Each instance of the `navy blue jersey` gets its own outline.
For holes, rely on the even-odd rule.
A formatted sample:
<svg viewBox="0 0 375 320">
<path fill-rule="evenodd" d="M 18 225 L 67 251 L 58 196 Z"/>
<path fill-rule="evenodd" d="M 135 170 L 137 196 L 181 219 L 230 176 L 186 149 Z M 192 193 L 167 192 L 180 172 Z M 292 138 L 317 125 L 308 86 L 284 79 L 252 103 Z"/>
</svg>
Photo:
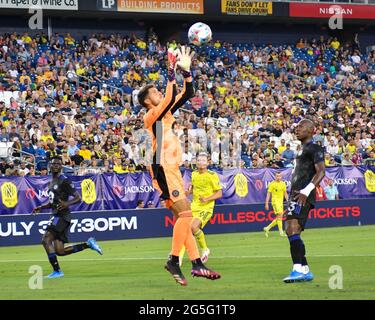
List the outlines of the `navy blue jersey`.
<svg viewBox="0 0 375 320">
<path fill-rule="evenodd" d="M 324 162 L 324 151 L 322 147 L 309 141 L 309 143 L 303 145 L 302 153 L 296 157 L 296 165 L 292 175 L 291 190 L 292 198 L 295 194 L 295 191 L 299 191 L 304 188 L 309 184 L 316 173 L 315 164 L 322 162 Z M 315 188 L 310 194 L 308 198 L 308 203 L 315 204 Z"/>
<path fill-rule="evenodd" d="M 50 183 L 48 188 L 49 202 L 52 207 L 52 211 L 53 215 L 57 216 L 62 217 L 67 221 L 71 220 L 69 208 L 62 210 L 57 210 L 57 206 L 60 202 L 60 200 L 65 202 L 68 201 L 70 196 L 74 196 L 76 190 L 69 179 L 62 175 L 57 178 L 53 179 Z"/>
</svg>

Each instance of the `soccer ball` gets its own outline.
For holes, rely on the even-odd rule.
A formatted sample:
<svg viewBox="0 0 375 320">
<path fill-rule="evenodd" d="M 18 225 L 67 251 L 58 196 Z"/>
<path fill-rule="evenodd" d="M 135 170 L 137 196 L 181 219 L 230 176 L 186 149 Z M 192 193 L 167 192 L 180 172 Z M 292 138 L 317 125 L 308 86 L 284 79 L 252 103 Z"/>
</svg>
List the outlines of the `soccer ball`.
<svg viewBox="0 0 375 320">
<path fill-rule="evenodd" d="M 190 28 L 188 32 L 188 36 L 189 42 L 197 46 L 205 45 L 206 44 L 211 41 L 212 37 L 212 32 L 210 28 L 207 24 L 200 22 L 193 24 Z"/>
</svg>

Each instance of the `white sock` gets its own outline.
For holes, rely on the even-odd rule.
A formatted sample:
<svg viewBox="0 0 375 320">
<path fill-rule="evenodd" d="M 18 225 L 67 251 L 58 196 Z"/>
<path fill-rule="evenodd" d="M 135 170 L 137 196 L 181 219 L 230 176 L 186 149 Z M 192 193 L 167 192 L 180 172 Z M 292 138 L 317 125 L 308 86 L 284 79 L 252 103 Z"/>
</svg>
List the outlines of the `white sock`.
<svg viewBox="0 0 375 320">
<path fill-rule="evenodd" d="M 298 271 L 296 272 L 302 273 L 302 265 L 300 264 L 294 264 L 293 267 L 293 271 Z"/>
<path fill-rule="evenodd" d="M 309 266 L 307 265 L 303 266 L 302 267 L 302 272 L 305 274 L 309 273 Z"/>
</svg>

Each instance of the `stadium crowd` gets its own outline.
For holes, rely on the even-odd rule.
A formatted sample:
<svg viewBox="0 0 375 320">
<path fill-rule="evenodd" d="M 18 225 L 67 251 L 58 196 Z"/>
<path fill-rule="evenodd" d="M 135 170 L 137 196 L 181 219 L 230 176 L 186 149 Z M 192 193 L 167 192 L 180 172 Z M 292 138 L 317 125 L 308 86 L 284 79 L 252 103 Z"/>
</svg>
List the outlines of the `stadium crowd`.
<svg viewBox="0 0 375 320">
<path fill-rule="evenodd" d="M 296 43 L 277 47 L 270 44 L 259 46 L 215 40 L 208 46 L 198 48 L 192 69 L 197 95 L 176 114 L 175 132 L 180 138 L 183 151 L 183 168 L 194 168 L 197 153 L 208 150 L 211 165 L 220 168 L 244 167 L 249 168 L 279 168 L 291 166 L 301 146 L 293 134 L 294 126 L 304 117 L 311 118 L 318 126 L 313 140 L 325 147 L 325 162 L 327 166 L 373 164 L 375 160 L 374 126 L 375 94 L 375 51 L 366 54 L 360 49 L 357 34 L 352 42 L 342 43 L 337 38 L 299 39 Z M 0 159 L 0 173 L 7 175 L 47 175 L 48 160 L 55 155 L 61 155 L 66 172 L 81 174 L 89 172 L 109 172 L 126 173 L 147 170 L 147 147 L 144 141 L 142 122 L 144 112 L 138 104 L 137 95 L 141 87 L 151 81 L 163 91 L 166 84 L 166 51 L 169 46 L 176 47 L 177 43 L 173 41 L 163 46 L 151 28 L 145 37 L 95 34 L 85 39 L 76 39 L 70 34 L 56 34 L 49 40 L 46 35 L 12 34 L 0 34 L 0 143 L 13 142 L 12 157 Z M 182 77 L 177 74 L 177 81 L 182 84 Z"/>
</svg>

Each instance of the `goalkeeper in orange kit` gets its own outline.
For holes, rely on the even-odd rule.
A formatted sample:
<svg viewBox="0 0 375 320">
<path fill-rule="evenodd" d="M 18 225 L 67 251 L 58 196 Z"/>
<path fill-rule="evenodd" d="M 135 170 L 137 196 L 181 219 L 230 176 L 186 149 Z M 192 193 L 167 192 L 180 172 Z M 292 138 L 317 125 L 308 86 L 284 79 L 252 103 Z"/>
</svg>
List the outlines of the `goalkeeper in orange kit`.
<svg viewBox="0 0 375 320">
<path fill-rule="evenodd" d="M 182 176 L 179 167 L 182 162 L 182 155 L 180 143 L 177 136 L 173 133 L 172 126 L 175 121 L 173 114 L 190 98 L 194 96 L 194 91 L 190 69 L 191 61 L 194 54 L 189 48 L 181 47 L 181 50 L 168 49 L 168 81 L 165 96 L 152 84 L 144 86 L 138 94 L 139 103 L 148 110 L 144 118 L 144 124 L 152 139 L 153 160 L 150 169 L 154 187 L 161 193 L 161 198 L 165 200 L 167 208 L 171 210 L 177 219 L 173 229 L 172 251 L 170 257 L 165 266 L 166 270 L 170 272 L 175 280 L 182 285 L 188 284 L 179 266 L 179 254 L 183 246 L 185 246 L 192 264 L 192 276 L 203 277 L 213 280 L 220 278 L 220 274 L 209 269 L 202 263 L 195 239 L 191 231 L 192 214 L 190 201 L 186 198 Z M 177 87 L 175 79 L 175 72 L 177 67 L 181 70 L 184 80 L 184 87 L 181 93 L 177 94 Z"/>
</svg>

